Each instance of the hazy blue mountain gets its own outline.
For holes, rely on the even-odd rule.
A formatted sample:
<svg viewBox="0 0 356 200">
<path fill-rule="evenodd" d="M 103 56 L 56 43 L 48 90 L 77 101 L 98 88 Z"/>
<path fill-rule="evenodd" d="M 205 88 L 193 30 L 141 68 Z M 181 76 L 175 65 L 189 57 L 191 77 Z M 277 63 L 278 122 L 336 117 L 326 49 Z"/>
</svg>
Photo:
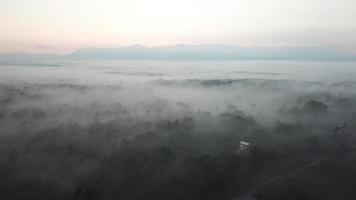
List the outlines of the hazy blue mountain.
<svg viewBox="0 0 356 200">
<path fill-rule="evenodd" d="M 0 64 L 31 64 L 42 63 L 47 61 L 66 60 L 325 60 L 356 61 L 356 55 L 349 54 L 330 47 L 243 47 L 235 45 L 194 45 L 176 44 L 178 45 L 151 47 L 147 47 L 140 45 L 135 45 L 118 48 L 85 48 L 77 50 L 72 53 L 65 55 L 22 54 L 0 54 Z"/>
</svg>

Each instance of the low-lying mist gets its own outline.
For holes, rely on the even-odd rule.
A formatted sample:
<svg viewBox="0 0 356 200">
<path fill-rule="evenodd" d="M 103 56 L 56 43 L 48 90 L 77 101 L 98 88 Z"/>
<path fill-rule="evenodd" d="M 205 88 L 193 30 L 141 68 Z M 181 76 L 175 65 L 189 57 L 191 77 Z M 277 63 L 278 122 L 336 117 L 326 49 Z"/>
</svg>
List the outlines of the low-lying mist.
<svg viewBox="0 0 356 200">
<path fill-rule="evenodd" d="M 356 112 L 356 92 L 355 71 L 350 71 L 350 63 L 340 63 L 347 66 L 337 71 L 331 66 L 337 67 L 339 63 L 319 63 L 307 65 L 303 62 L 289 63 L 238 62 L 226 63 L 197 62 L 179 63 L 172 62 L 156 63 L 94 63 L 64 63 L 57 67 L 46 67 L 2 66 L 0 79 L 0 199 L 203 199 L 228 199 L 240 197 L 261 181 L 326 158 L 332 160 L 336 157 L 353 155 Z M 251 143 L 247 150 L 241 151 L 240 141 Z"/>
</svg>

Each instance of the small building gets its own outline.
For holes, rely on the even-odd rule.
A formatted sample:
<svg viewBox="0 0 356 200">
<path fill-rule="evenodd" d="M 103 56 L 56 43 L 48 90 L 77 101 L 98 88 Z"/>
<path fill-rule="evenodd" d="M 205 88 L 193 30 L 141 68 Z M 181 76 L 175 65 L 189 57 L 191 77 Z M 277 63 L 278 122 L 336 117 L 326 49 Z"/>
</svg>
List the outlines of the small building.
<svg viewBox="0 0 356 200">
<path fill-rule="evenodd" d="M 243 151 L 247 150 L 250 146 L 252 144 L 248 143 L 250 142 L 240 141 L 239 151 Z"/>
<path fill-rule="evenodd" d="M 231 152 L 233 152 L 233 154 L 246 154 L 244 153 L 248 152 L 249 148 L 251 148 L 252 144 L 251 146 L 251 143 L 244 141 L 240 141 L 239 147 Z"/>
</svg>

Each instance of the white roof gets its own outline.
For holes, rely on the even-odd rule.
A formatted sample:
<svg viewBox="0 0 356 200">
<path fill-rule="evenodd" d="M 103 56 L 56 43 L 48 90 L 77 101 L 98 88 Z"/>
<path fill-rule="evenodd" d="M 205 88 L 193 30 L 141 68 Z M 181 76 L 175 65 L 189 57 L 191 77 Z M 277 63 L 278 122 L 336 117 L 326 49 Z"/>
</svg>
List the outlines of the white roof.
<svg viewBox="0 0 356 200">
<path fill-rule="evenodd" d="M 241 141 L 240 140 L 240 145 L 244 145 L 249 146 L 251 144 L 249 142 Z"/>
</svg>

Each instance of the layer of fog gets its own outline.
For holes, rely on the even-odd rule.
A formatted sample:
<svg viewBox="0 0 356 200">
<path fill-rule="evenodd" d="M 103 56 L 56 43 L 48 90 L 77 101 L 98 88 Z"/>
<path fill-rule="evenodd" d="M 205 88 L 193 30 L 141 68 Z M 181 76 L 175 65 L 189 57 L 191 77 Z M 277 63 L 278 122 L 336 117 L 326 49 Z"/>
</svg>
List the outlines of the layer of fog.
<svg viewBox="0 0 356 200">
<path fill-rule="evenodd" d="M 286 121 L 286 117 L 280 115 L 281 109 L 301 108 L 305 103 L 312 100 L 321 101 L 330 106 L 329 111 L 336 111 L 340 108 L 336 106 L 342 99 L 352 101 L 355 97 L 355 92 L 356 69 L 352 68 L 354 63 L 347 63 L 337 62 L 333 63 L 275 62 L 154 62 L 112 62 L 92 63 L 65 63 L 60 67 L 29 67 L 9 66 L 1 68 L 0 80 L 3 87 L 11 87 L 42 98 L 29 100 L 12 97 L 15 101 L 5 107 L 17 109 L 32 107 L 47 109 L 54 105 L 68 105 L 80 108 L 94 104 L 100 105 L 103 110 L 113 110 L 118 103 L 128 111 L 148 117 L 181 117 L 183 112 L 209 111 L 213 114 L 219 114 L 225 112 L 228 106 L 233 106 L 256 119 L 259 123 L 266 124 L 278 121 Z M 93 120 L 84 115 L 79 118 L 83 121 Z M 163 112 L 151 114 L 154 109 L 161 109 Z M 2 98 L 7 98 L 6 91 L 1 91 Z M 335 119 L 341 119 L 335 112 Z M 66 119 L 72 117 L 66 115 Z M 78 116 L 72 116 L 73 120 Z"/>
<path fill-rule="evenodd" d="M 188 160 L 200 159 L 200 153 L 228 156 L 231 151 L 237 148 L 239 141 L 246 140 L 259 146 L 264 152 L 262 158 L 268 160 L 271 156 L 293 152 L 288 159 L 298 154 L 308 157 L 312 154 L 319 154 L 334 146 L 339 145 L 338 141 L 333 142 L 333 133 L 338 133 L 347 127 L 349 133 L 353 132 L 356 115 L 356 69 L 353 63 L 254 62 L 127 62 L 92 62 L 88 63 L 62 63 L 61 67 L 5 66 L 0 67 L 0 165 L 5 167 L 0 169 L 0 174 L 5 177 L 4 186 L 0 184 L 0 191 L 17 191 L 19 184 L 39 183 L 56 187 L 62 194 L 71 195 L 79 188 L 105 187 L 100 195 L 115 195 L 119 198 L 124 192 L 115 194 L 116 188 L 107 189 L 105 185 L 114 186 L 109 177 L 120 173 L 112 169 L 114 160 L 121 165 L 120 156 L 114 157 L 134 150 L 140 156 L 150 156 L 145 153 L 158 149 L 168 148 L 174 162 L 166 166 L 170 171 L 169 177 L 180 176 L 180 167 Z M 164 163 L 157 163 L 145 175 L 155 177 L 155 168 Z M 127 182 L 131 176 L 118 175 L 122 179 L 114 180 Z M 247 172 L 240 164 L 236 169 L 242 174 Z M 93 178 L 93 185 L 87 185 L 86 180 Z M 254 180 L 251 177 L 238 179 L 242 181 Z M 148 182 L 153 184 L 156 178 L 147 178 Z M 166 150 L 155 153 L 166 155 Z M 257 158 L 261 159 L 260 153 L 256 152 Z M 55 192 L 46 190 L 50 196 Z M 298 150 L 287 150 L 293 146 Z M 127 174 L 137 172 L 128 170 Z M 250 174 L 258 174 L 256 170 Z M 23 189 L 23 193 L 27 194 L 27 190 Z M 110 171 L 110 176 L 104 175 Z M 95 179 L 97 173 L 100 179 Z"/>
</svg>

